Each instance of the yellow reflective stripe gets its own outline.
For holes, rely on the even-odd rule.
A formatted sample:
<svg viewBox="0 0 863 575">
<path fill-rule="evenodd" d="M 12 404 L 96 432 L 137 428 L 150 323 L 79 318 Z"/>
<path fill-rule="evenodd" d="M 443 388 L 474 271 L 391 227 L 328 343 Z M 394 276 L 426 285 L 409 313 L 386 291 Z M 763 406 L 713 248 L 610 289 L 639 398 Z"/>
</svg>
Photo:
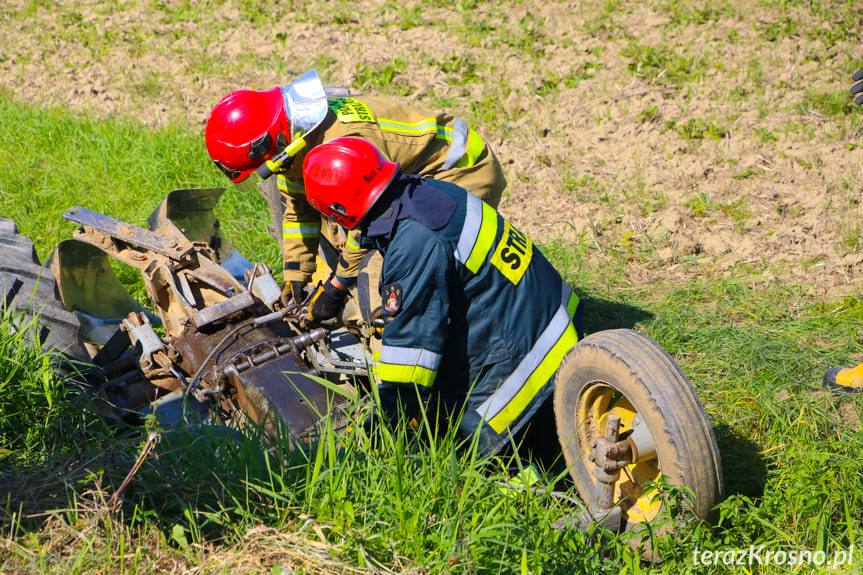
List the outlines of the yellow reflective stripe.
<svg viewBox="0 0 863 575">
<path fill-rule="evenodd" d="M 437 125 L 437 131 L 436 138 L 451 141 L 453 140 L 453 129 L 449 127 L 445 126 Z"/>
<path fill-rule="evenodd" d="M 567 311 L 570 317 L 573 317 L 577 309 L 578 305 L 580 301 L 579 297 L 573 292 L 570 291 L 570 293 L 567 304 Z"/>
<path fill-rule="evenodd" d="M 321 229 L 321 225 L 319 221 L 317 222 L 283 222 L 283 238 L 314 237 L 319 236 Z"/>
<path fill-rule="evenodd" d="M 388 345 L 382 345 L 380 355 L 383 361 L 390 364 L 399 364 L 407 366 L 418 366 L 426 368 L 433 371 L 437 371 L 443 356 L 436 352 L 420 348 L 405 347 Z"/>
<path fill-rule="evenodd" d="M 444 139 L 451 142 L 453 135 L 453 129 L 450 127 L 439 125 L 434 117 L 421 120 L 417 122 L 410 123 L 378 118 L 378 124 L 381 130 L 404 134 L 415 135 L 435 134 L 435 138 Z"/>
<path fill-rule="evenodd" d="M 306 194 L 305 190 L 303 186 L 287 179 L 283 174 L 277 174 L 277 186 L 279 190 L 286 193 L 301 194 Z"/>
<path fill-rule="evenodd" d="M 489 425 L 499 434 L 519 416 L 533 399 L 536 394 L 552 377 L 560 365 L 564 356 L 578 341 L 577 333 L 570 322 L 563 334 L 511 401 L 494 417 L 488 421 Z"/>
<path fill-rule="evenodd" d="M 484 147 L 484 142 L 481 136 L 471 128 L 468 134 L 466 150 L 464 156 L 456 163 L 456 167 L 469 167 L 474 165 L 479 158 Z"/>
<path fill-rule="evenodd" d="M 494 242 L 497 231 L 497 213 L 491 206 L 483 202 L 482 207 L 482 219 L 479 232 L 476 243 L 465 265 L 472 273 L 476 273 L 491 249 Z"/>
<path fill-rule="evenodd" d="M 360 250 L 362 249 L 359 244 L 357 240 L 353 236 L 352 234 L 348 234 L 346 241 L 346 248 L 353 250 Z"/>
<path fill-rule="evenodd" d="M 476 273 L 491 249 L 497 232 L 497 214 L 494 209 L 473 194 L 467 193 L 466 210 L 465 218 L 457 245 L 454 254 L 455 258 L 469 269 L 472 273 Z"/>
<path fill-rule="evenodd" d="M 382 381 L 397 383 L 410 383 L 429 388 L 433 383 L 442 358 L 441 354 L 420 348 L 414 348 L 386 345 L 382 345 L 376 372 Z"/>
<path fill-rule="evenodd" d="M 426 387 L 430 387 L 433 385 L 437 371 L 414 365 L 409 365 L 391 364 L 383 362 L 378 362 L 376 369 L 376 373 L 382 381 L 397 383 L 412 383 L 419 386 Z"/>
<path fill-rule="evenodd" d="M 379 363 L 380 353 L 376 351 L 372 353 L 372 357 L 370 365 L 369 364 L 370 375 L 373 375 L 377 373 L 377 367 Z"/>
</svg>

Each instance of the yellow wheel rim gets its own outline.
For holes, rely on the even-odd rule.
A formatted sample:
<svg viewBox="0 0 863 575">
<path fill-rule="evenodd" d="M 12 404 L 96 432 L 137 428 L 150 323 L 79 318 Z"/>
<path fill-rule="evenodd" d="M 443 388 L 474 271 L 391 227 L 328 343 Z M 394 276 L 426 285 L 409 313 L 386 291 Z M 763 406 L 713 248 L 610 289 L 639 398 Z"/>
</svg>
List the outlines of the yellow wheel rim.
<svg viewBox="0 0 863 575">
<path fill-rule="evenodd" d="M 577 434 L 579 451 L 586 469 L 592 471 L 596 466 L 588 459 L 592 439 L 605 436 L 607 418 L 611 413 L 620 416 L 620 434 L 632 429 L 633 419 L 638 413 L 632 404 L 621 392 L 604 382 L 596 382 L 587 386 L 581 394 L 577 403 L 577 413 L 580 424 Z M 630 523 L 646 522 L 654 518 L 660 510 L 661 500 L 652 492 L 644 493 L 644 486 L 646 482 L 659 479 L 662 472 L 657 458 L 632 464 L 621 470 L 620 479 L 616 482 L 614 500 L 621 508 Z"/>
</svg>

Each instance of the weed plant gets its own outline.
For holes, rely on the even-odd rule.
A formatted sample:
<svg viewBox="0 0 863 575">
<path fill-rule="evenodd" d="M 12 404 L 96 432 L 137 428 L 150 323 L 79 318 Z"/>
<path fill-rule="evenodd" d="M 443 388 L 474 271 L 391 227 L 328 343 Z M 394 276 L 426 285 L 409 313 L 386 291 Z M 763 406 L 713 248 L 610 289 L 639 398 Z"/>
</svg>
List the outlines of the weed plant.
<svg viewBox="0 0 863 575">
<path fill-rule="evenodd" d="M 51 356 L 32 344 L 38 340 L 39 327 L 38 316 L 29 316 L 21 312 L 0 308 L 0 470 L 8 470 L 19 464 L 31 465 L 44 463 L 47 459 L 75 452 L 91 438 L 94 431 L 100 428 L 98 420 L 83 398 L 77 397 L 75 387 L 64 382 Z"/>
<path fill-rule="evenodd" d="M 50 533 L 78 532 L 73 545 L 57 556 L 54 538 L 15 538 L 33 528 L 32 508 L 45 499 L 22 506 L 23 493 L 10 493 L 7 503 L 3 547 L 9 554 L 0 565 L 4 569 L 34 568 L 38 571 L 90 572 L 102 569 L 111 550 L 128 545 L 134 548 L 142 535 L 157 536 L 162 542 L 144 553 L 139 547 L 129 561 L 130 571 L 151 570 L 163 556 L 175 556 L 192 563 L 204 560 L 199 550 L 214 546 L 240 546 L 256 528 L 282 534 L 301 533 L 313 538 L 318 550 L 305 559 L 316 558 L 308 572 L 324 572 L 329 564 L 352 565 L 375 572 L 403 571 L 422 564 L 424 573 L 491 572 L 614 572 L 616 565 L 592 543 L 601 532 L 583 533 L 571 519 L 580 508 L 546 490 L 528 491 L 503 488 L 512 468 L 522 464 L 513 457 L 480 457 L 471 438 L 459 439 L 454 430 L 439 432 L 425 419 L 418 431 L 404 425 L 392 431 L 381 425 L 367 432 L 359 418 L 364 406 L 358 400 L 344 406 L 349 424 L 337 426 L 333 419 L 325 419 L 313 440 L 302 449 L 287 448 L 296 441 L 280 426 L 274 437 L 255 427 L 239 431 L 207 424 L 198 428 L 160 429 L 153 419 L 142 429 L 115 430 L 114 436 L 102 435 L 104 465 L 90 457 L 90 467 L 65 477 L 69 508 L 51 512 Z M 120 484 L 147 432 L 161 436 L 159 446 L 138 472 L 119 509 L 108 510 L 106 496 Z M 46 375 L 40 361 L 46 354 L 10 337 L 7 345 L 18 345 L 38 361 L 22 365 L 18 380 Z M 29 386 L 21 394 L 32 404 L 41 401 L 65 405 L 52 389 Z M 64 433 L 68 444 L 84 436 L 71 419 L 60 419 L 52 424 Z M 7 465 L 4 485 L 23 487 L 19 480 L 24 467 Z M 3 434 L 13 436 L 17 427 L 5 408 Z M 30 489 L 37 489 L 58 477 L 35 479 L 30 475 Z M 82 460 L 92 455 L 92 447 L 76 446 Z M 18 443 L 6 451 L 22 456 L 26 448 Z M 54 412 L 37 406 L 32 412 L 52 416 Z"/>
</svg>

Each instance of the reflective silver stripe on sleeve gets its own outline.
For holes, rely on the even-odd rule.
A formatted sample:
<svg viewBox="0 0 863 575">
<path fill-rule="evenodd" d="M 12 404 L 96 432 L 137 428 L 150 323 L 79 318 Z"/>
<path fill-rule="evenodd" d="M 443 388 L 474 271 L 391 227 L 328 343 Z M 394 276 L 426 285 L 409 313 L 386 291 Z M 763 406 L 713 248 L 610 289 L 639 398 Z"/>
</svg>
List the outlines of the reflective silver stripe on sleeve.
<svg viewBox="0 0 863 575">
<path fill-rule="evenodd" d="M 482 223 L 482 210 L 483 212 L 482 200 L 472 194 L 467 193 L 467 207 L 465 219 L 456 249 L 454 255 L 457 260 L 463 264 L 467 262 L 477 241 Z"/>
<path fill-rule="evenodd" d="M 449 170 L 457 164 L 465 154 L 467 150 L 467 142 L 469 130 L 465 122 L 459 118 L 455 117 L 454 120 L 452 140 L 450 143 L 450 148 L 445 161 L 441 169 L 443 171 Z"/>
<path fill-rule="evenodd" d="M 352 235 L 348 233 L 345 244 L 348 249 L 355 250 L 361 250 L 360 244 L 359 244 L 357 239 Z"/>
<path fill-rule="evenodd" d="M 563 298 L 562 303 L 534 345 L 515 370 L 504 382 L 497 391 L 477 408 L 476 412 L 487 421 L 494 419 L 515 397 L 546 356 L 558 342 L 570 323 L 570 318 L 567 307 L 571 290 L 563 281 L 563 287 L 562 294 Z"/>
<path fill-rule="evenodd" d="M 417 366 L 434 371 L 437 371 L 440 366 L 442 355 L 425 349 L 383 345 L 381 348 L 379 361 L 383 363 L 413 366 Z"/>
<path fill-rule="evenodd" d="M 562 295 L 561 307 L 569 313 L 568 306 L 573 293 L 572 290 L 566 282 L 563 282 Z"/>
</svg>

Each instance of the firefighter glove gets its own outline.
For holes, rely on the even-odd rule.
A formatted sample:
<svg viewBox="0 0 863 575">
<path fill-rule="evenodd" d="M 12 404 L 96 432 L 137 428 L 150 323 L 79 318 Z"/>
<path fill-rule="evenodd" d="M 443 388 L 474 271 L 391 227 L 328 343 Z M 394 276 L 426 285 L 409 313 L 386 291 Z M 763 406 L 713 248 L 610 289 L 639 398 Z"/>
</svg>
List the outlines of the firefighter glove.
<svg viewBox="0 0 863 575">
<path fill-rule="evenodd" d="M 336 316 L 343 307 L 348 294 L 348 290 L 339 289 L 329 281 L 325 281 L 323 285 L 319 285 L 311 297 L 308 306 L 308 312 L 299 325 L 303 328 L 307 328 L 324 320 L 330 319 Z"/>
<path fill-rule="evenodd" d="M 377 307 L 372 313 L 370 317 L 370 322 L 372 333 L 377 339 L 381 339 L 383 334 L 384 327 L 385 321 L 383 316 L 382 307 Z"/>
<path fill-rule="evenodd" d="M 852 86 L 851 91 L 852 95 L 856 95 L 855 103 L 859 105 L 863 105 L 863 67 L 854 73 L 852 77 L 853 81 L 858 82 Z"/>
<path fill-rule="evenodd" d="M 305 286 L 305 282 L 297 280 L 293 281 L 286 281 L 281 294 L 281 301 L 283 306 L 287 308 L 293 301 L 298 305 L 302 304 L 305 298 L 304 290 Z"/>
</svg>

